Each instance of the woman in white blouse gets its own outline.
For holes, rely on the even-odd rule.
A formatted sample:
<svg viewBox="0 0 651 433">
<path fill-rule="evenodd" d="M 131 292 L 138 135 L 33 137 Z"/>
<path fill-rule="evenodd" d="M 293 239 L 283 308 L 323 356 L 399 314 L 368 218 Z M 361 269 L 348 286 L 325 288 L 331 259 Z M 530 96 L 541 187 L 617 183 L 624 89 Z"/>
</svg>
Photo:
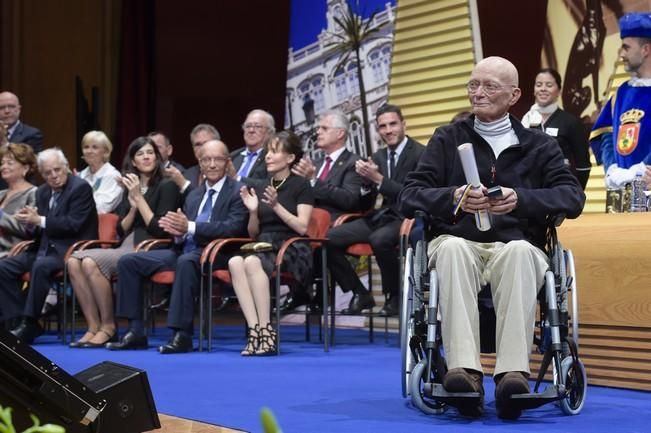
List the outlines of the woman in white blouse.
<svg viewBox="0 0 651 433">
<path fill-rule="evenodd" d="M 87 181 L 93 188 L 93 194 L 98 214 L 108 213 L 114 210 L 120 202 L 123 190 L 118 180 L 121 176 L 120 172 L 112 165 L 108 162 L 113 148 L 112 144 L 104 132 L 100 131 L 90 131 L 84 135 L 81 142 L 83 159 L 89 165 L 79 173 L 79 177 Z"/>
</svg>

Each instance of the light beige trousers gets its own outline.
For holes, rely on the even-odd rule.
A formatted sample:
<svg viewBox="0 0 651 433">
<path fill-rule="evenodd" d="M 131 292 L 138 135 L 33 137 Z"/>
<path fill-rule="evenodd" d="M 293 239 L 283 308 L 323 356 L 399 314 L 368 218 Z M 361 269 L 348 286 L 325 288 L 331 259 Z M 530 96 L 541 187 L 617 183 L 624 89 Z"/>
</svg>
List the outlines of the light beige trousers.
<svg viewBox="0 0 651 433">
<path fill-rule="evenodd" d="M 538 248 L 523 240 L 507 242 L 479 243 L 448 235 L 442 235 L 431 241 L 428 246 L 429 267 L 437 270 L 439 286 L 439 299 L 442 337 L 449 369 L 461 367 L 481 371 L 478 302 L 478 295 L 482 285 L 490 284 L 496 315 L 496 358 L 495 375 L 510 371 L 519 371 L 529 373 L 529 357 L 533 340 L 538 290 L 542 287 L 548 264 L 547 256 Z"/>
</svg>

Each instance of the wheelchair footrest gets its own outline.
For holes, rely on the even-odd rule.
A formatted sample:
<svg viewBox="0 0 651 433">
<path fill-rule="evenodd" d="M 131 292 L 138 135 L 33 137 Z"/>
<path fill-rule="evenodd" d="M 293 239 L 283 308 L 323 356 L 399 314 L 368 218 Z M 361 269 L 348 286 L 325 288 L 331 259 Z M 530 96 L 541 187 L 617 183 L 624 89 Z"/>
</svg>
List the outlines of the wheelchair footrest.
<svg viewBox="0 0 651 433">
<path fill-rule="evenodd" d="M 543 393 L 535 393 L 517 394 L 511 395 L 510 399 L 514 406 L 523 410 L 536 408 L 551 402 L 559 400 L 562 398 L 564 391 L 557 385 L 552 385 L 547 387 Z"/>
<path fill-rule="evenodd" d="M 479 405 L 483 396 L 478 392 L 450 392 L 446 391 L 442 384 L 436 383 L 428 383 L 424 385 L 424 392 L 426 396 L 428 396 L 437 401 L 442 402 L 451 406 L 457 407 L 461 405 Z"/>
</svg>

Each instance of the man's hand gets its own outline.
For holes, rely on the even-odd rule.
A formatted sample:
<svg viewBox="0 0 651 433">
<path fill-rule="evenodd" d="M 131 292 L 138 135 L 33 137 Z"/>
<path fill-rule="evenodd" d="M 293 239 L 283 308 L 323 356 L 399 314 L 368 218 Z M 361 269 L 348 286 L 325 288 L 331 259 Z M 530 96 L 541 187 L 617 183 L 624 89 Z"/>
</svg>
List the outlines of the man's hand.
<svg viewBox="0 0 651 433">
<path fill-rule="evenodd" d="M 380 185 L 383 179 L 378 166 L 371 160 L 363 160 L 361 159 L 356 161 L 355 168 L 356 172 L 361 176 L 371 182 Z"/>
<path fill-rule="evenodd" d="M 177 211 L 168 211 L 166 215 L 159 219 L 159 226 L 164 230 L 174 236 L 183 236 L 187 233 L 188 229 L 188 220 L 185 214 L 180 210 L 182 209 L 177 209 Z"/>
<path fill-rule="evenodd" d="M 489 200 L 490 205 L 489 212 L 496 215 L 500 215 L 507 214 L 513 211 L 517 206 L 518 198 L 516 192 L 510 188 L 502 187 L 502 195 L 500 198 Z"/>
<path fill-rule="evenodd" d="M 470 188 L 466 196 L 461 205 L 461 210 L 468 213 L 475 213 L 481 210 L 488 210 L 490 207 L 489 199 L 485 194 L 487 190 L 484 186 L 477 188 Z M 467 186 L 465 185 L 455 189 L 454 198 L 455 204 L 461 200 L 463 193 Z"/>
<path fill-rule="evenodd" d="M 309 157 L 304 157 L 296 164 L 292 168 L 292 173 L 303 177 L 309 180 L 314 179 L 317 171 L 315 166 Z"/>
<path fill-rule="evenodd" d="M 16 220 L 20 223 L 26 225 L 39 225 L 42 217 L 38 213 L 36 207 L 29 206 L 25 206 L 18 211 L 15 215 Z"/>
<path fill-rule="evenodd" d="M 165 176 L 171 178 L 178 187 L 180 189 L 182 189 L 186 181 L 185 177 L 183 175 L 179 169 L 173 166 L 170 166 L 166 168 L 165 167 L 164 172 Z"/>
</svg>

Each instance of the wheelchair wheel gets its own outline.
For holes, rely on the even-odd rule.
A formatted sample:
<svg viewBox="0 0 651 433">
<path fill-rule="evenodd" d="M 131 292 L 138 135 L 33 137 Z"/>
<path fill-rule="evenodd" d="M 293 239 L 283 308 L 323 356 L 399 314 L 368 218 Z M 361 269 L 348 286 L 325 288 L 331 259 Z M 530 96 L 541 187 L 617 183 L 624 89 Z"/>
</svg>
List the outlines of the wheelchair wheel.
<svg viewBox="0 0 651 433">
<path fill-rule="evenodd" d="M 406 254 L 404 268 L 402 298 L 400 314 L 400 338 L 401 360 L 401 377 L 402 395 L 406 398 L 409 394 L 409 382 L 410 374 L 413 369 L 415 362 L 409 343 L 413 335 L 413 326 L 411 317 L 413 308 L 413 286 L 412 282 L 413 258 L 413 249 L 409 248 Z"/>
<path fill-rule="evenodd" d="M 561 363 L 561 372 L 565 385 L 568 394 L 559 402 L 562 412 L 567 415 L 575 415 L 580 413 L 584 405 L 587 392 L 587 376 L 583 362 L 570 356 L 563 359 Z"/>
<path fill-rule="evenodd" d="M 411 396 L 411 400 L 414 405 L 426 414 L 435 415 L 443 413 L 447 406 L 444 404 L 428 398 L 423 395 L 424 390 L 423 387 L 431 372 L 426 371 L 426 361 L 424 358 L 414 367 L 411 373 L 409 383 L 409 392 Z"/>
</svg>

